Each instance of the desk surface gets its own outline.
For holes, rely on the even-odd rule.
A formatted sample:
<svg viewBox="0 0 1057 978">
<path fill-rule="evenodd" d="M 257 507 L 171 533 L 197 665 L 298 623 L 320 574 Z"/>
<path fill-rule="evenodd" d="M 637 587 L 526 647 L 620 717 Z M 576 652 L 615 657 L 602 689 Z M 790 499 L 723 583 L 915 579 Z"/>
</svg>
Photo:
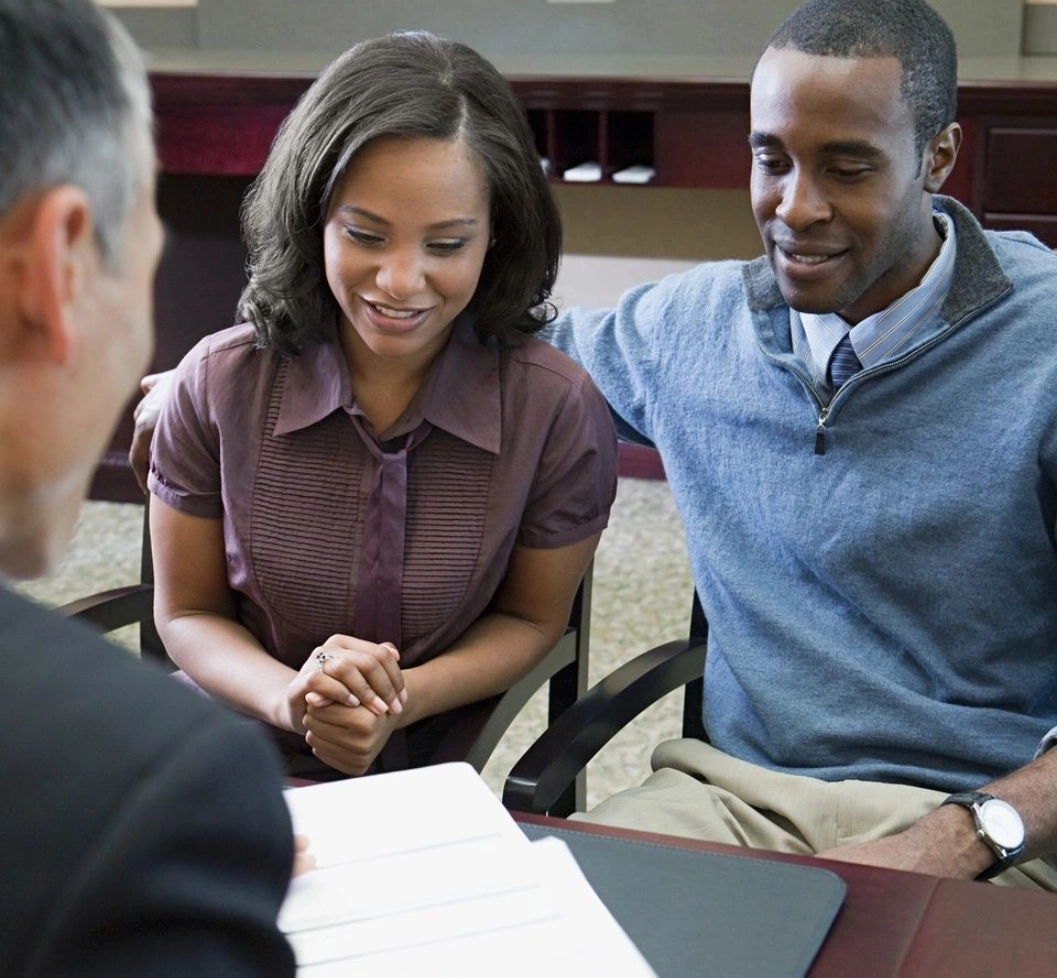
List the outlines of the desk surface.
<svg viewBox="0 0 1057 978">
<path fill-rule="evenodd" d="M 847 883 L 845 902 L 810 971 L 809 978 L 1052 978 L 1057 974 L 1057 895 L 821 860 L 754 850 L 751 856 L 829 868 Z M 552 824 L 568 830 L 647 840 L 715 852 L 746 855 L 745 851 L 727 846 L 528 815 L 517 814 L 518 821 L 541 826 Z"/>
</svg>

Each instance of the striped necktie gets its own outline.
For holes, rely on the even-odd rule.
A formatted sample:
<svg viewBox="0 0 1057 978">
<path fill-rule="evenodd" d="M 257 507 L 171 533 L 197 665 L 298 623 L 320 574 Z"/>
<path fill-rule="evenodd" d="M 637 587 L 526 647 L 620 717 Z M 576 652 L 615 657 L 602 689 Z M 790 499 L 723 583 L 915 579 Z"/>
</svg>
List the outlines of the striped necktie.
<svg viewBox="0 0 1057 978">
<path fill-rule="evenodd" d="M 851 342 L 850 333 L 846 333 L 832 353 L 829 367 L 830 377 L 834 390 L 838 389 L 854 374 L 862 370 L 862 365 L 856 355 Z"/>
</svg>

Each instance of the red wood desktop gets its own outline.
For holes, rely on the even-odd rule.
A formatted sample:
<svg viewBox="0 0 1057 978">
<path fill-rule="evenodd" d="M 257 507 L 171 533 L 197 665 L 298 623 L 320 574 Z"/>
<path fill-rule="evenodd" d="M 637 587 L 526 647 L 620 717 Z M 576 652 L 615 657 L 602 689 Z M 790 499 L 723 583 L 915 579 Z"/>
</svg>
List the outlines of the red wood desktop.
<svg viewBox="0 0 1057 978">
<path fill-rule="evenodd" d="M 808 978 L 1052 978 L 1057 974 L 1057 895 L 836 862 L 753 850 L 518 813 L 514 817 L 520 822 L 629 839 L 639 839 L 694 849 L 797 863 L 829 869 L 846 881 L 846 899 L 810 970 Z"/>
</svg>

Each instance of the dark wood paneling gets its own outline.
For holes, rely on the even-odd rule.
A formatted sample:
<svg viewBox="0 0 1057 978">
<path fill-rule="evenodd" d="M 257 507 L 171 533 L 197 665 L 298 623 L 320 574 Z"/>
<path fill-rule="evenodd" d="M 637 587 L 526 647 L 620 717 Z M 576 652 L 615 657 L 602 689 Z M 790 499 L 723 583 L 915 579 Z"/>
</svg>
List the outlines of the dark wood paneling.
<svg viewBox="0 0 1057 978">
<path fill-rule="evenodd" d="M 619 474 L 623 476 L 650 479 L 665 479 L 665 471 L 659 454 L 655 449 L 626 442 L 619 442 L 618 447 L 618 456 Z"/>
<path fill-rule="evenodd" d="M 986 212 L 983 216 L 983 222 L 987 227 L 997 230 L 1024 230 L 1033 234 L 1051 247 L 1057 248 L 1057 215 L 1019 214 L 1010 214 Z"/>
<path fill-rule="evenodd" d="M 158 182 L 158 208 L 165 230 L 165 246 L 154 285 L 155 347 L 151 370 L 171 369 L 200 338 L 234 323 L 236 304 L 245 280 L 246 253 L 240 237 L 239 206 L 251 179 L 247 177 L 162 172 Z M 139 396 L 135 397 L 123 413 L 92 486 L 91 498 L 118 501 L 139 501 L 142 496 L 126 460 L 133 430 L 132 409 Z"/>
<path fill-rule="evenodd" d="M 151 80 L 154 94 L 159 158 L 163 173 L 255 176 L 262 166 L 279 125 L 313 79 L 303 76 L 246 76 L 206 74 L 153 74 Z"/>
<path fill-rule="evenodd" d="M 982 192 L 981 210 L 1011 213 L 1057 214 L 1057 118 L 1052 126 L 1008 125 L 994 125 L 988 130 L 987 147 L 987 165 Z"/>
<path fill-rule="evenodd" d="M 659 185 L 676 187 L 705 187 L 717 189 L 744 189 L 748 184 L 751 156 L 748 145 L 749 117 L 747 112 L 683 111 L 659 114 L 655 122 L 655 153 Z"/>
</svg>

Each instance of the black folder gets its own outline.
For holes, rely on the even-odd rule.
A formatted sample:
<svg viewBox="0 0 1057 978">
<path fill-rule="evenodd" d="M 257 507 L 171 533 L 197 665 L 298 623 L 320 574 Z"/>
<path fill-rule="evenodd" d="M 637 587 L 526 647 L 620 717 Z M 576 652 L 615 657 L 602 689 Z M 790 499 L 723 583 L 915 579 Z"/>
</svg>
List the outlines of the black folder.
<svg viewBox="0 0 1057 978">
<path fill-rule="evenodd" d="M 555 836 L 565 841 L 597 894 L 661 978 L 804 978 L 845 898 L 846 883 L 831 870 L 740 855 L 727 855 L 660 843 L 590 833 L 569 829 L 521 824 L 521 828 L 530 839 Z"/>
</svg>

